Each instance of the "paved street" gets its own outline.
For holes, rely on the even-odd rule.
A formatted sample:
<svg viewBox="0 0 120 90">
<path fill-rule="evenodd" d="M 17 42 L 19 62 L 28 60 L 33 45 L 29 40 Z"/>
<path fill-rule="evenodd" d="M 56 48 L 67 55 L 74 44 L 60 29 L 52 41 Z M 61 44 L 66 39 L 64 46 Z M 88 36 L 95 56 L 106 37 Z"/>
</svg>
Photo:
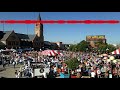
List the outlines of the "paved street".
<svg viewBox="0 0 120 90">
<path fill-rule="evenodd" d="M 10 66 L 6 66 L 6 69 L 2 71 L 0 71 L 0 79 L 1 77 L 10 78 L 15 78 L 15 70 L 19 70 L 20 66 L 21 65 L 17 65 L 15 69 L 14 68 L 12 65 Z M 3 69 L 2 65 L 0 65 L 0 69 Z"/>
</svg>

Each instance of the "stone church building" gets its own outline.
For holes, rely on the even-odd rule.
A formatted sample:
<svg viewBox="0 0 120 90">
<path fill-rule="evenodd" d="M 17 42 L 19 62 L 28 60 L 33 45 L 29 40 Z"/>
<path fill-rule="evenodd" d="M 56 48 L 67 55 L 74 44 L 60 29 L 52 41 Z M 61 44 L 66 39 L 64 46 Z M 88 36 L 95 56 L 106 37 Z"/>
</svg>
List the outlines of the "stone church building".
<svg viewBox="0 0 120 90">
<path fill-rule="evenodd" d="M 35 31 L 34 29 L 35 33 L 36 34 L 30 35 L 25 34 L 17 33 L 13 30 L 14 31 L 0 31 L 0 48 L 6 48 L 4 47 L 9 48 L 14 48 L 15 49 L 20 48 L 24 49 L 22 48 L 33 48 L 37 50 L 38 49 L 42 48 L 44 46 L 44 42 L 43 29 L 43 24 L 39 23 L 36 23 L 35 26 Z M 37 19 L 37 20 L 41 20 L 40 13 Z"/>
</svg>

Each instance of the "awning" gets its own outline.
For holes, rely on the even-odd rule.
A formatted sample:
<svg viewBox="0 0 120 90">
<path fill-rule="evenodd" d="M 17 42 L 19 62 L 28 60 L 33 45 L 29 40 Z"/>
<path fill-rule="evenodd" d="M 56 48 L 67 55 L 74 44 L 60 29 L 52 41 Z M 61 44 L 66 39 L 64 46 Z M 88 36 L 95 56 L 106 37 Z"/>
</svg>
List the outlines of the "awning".
<svg viewBox="0 0 120 90">
<path fill-rule="evenodd" d="M 44 50 L 43 52 L 42 50 L 42 55 L 46 55 L 51 56 L 62 55 L 60 56 L 64 55 L 59 51 L 57 50 Z"/>
<path fill-rule="evenodd" d="M 120 49 L 117 49 L 111 53 L 114 54 L 117 55 L 115 54 L 120 54 Z"/>
</svg>

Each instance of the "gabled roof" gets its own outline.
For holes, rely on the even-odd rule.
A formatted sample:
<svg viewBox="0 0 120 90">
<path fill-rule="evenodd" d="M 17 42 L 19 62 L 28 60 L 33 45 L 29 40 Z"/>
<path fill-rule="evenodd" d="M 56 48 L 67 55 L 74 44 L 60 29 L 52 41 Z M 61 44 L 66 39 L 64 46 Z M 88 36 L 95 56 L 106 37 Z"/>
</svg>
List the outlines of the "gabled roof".
<svg viewBox="0 0 120 90">
<path fill-rule="evenodd" d="M 35 39 L 36 35 L 28 35 L 30 41 L 33 41 Z"/>
<path fill-rule="evenodd" d="M 35 39 L 36 35 L 28 35 L 24 34 L 16 33 L 18 37 L 20 40 L 24 40 L 33 41 Z"/>
<path fill-rule="evenodd" d="M 3 39 L 2 37 L 1 41 L 5 41 L 10 35 L 13 31 L 3 31 Z"/>
<path fill-rule="evenodd" d="M 53 45 L 48 41 L 44 41 L 44 44 L 47 45 Z"/>
<path fill-rule="evenodd" d="M 16 33 L 16 34 L 20 40 L 29 40 L 29 39 L 28 35 L 24 34 Z"/>
<path fill-rule="evenodd" d="M 55 43 L 51 43 L 51 45 L 55 46 L 59 46 Z"/>
<path fill-rule="evenodd" d="M 0 42 L 0 46 L 6 45 L 4 43 Z"/>
<path fill-rule="evenodd" d="M 36 35 L 29 35 L 17 33 L 15 33 L 18 37 L 21 41 L 22 40 L 33 41 L 35 39 Z M 6 40 L 10 35 L 13 31 L 0 31 L 0 40 L 2 41 L 6 41 Z"/>
</svg>

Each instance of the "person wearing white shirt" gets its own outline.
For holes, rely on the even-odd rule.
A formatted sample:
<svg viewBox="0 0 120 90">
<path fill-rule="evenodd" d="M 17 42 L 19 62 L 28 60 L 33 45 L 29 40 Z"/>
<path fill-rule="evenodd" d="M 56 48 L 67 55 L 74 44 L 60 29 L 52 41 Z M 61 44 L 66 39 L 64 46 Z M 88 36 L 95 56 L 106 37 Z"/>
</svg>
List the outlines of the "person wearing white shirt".
<svg viewBox="0 0 120 90">
<path fill-rule="evenodd" d="M 21 65 L 22 63 L 21 57 L 19 61 L 20 63 Z"/>
<path fill-rule="evenodd" d="M 20 78 L 20 70 L 18 73 L 18 78 Z"/>
<path fill-rule="evenodd" d="M 32 70 L 31 75 L 33 79 L 34 75 L 33 71 Z"/>
<path fill-rule="evenodd" d="M 28 61 L 28 67 L 30 67 L 30 61 Z"/>
<path fill-rule="evenodd" d="M 91 74 L 91 78 L 95 78 L 95 74 L 96 75 L 94 71 L 92 71 Z"/>
<path fill-rule="evenodd" d="M 97 68 L 97 77 L 100 78 L 101 72 L 99 68 Z"/>
<path fill-rule="evenodd" d="M 28 69 L 28 67 L 29 66 L 25 65 L 25 69 Z"/>
<path fill-rule="evenodd" d="M 81 73 L 81 68 L 77 69 L 78 74 L 80 71 Z"/>
<path fill-rule="evenodd" d="M 54 67 L 54 72 L 58 71 L 57 70 L 57 67 Z"/>
</svg>

